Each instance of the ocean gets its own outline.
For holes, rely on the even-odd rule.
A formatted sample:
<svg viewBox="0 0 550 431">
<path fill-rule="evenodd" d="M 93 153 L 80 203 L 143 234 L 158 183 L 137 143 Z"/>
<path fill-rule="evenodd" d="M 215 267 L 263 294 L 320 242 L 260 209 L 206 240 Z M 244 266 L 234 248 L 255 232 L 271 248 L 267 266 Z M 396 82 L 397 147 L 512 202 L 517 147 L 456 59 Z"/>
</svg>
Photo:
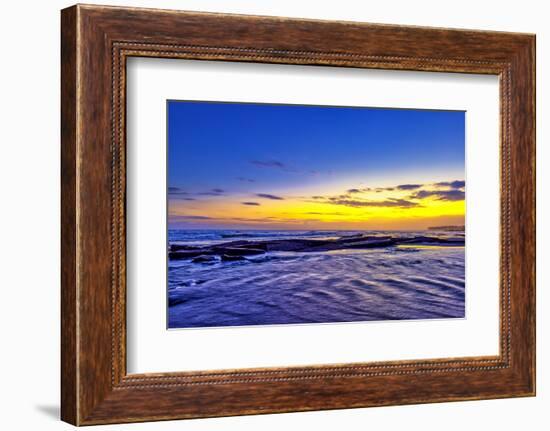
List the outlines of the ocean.
<svg viewBox="0 0 550 431">
<path fill-rule="evenodd" d="M 464 232 L 428 231 L 411 232 L 375 231 L 189 230 L 169 229 L 168 234 L 169 250 L 182 249 L 180 253 L 168 252 L 168 328 L 185 328 L 378 321 L 397 320 L 465 318 L 465 261 Z"/>
</svg>

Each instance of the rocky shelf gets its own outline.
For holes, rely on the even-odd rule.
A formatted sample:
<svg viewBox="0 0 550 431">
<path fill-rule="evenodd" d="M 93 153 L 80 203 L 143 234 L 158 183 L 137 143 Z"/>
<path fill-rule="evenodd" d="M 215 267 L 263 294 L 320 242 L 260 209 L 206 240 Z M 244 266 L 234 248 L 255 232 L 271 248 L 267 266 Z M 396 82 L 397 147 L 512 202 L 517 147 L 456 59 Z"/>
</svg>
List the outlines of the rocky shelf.
<svg viewBox="0 0 550 431">
<path fill-rule="evenodd" d="M 195 246 L 176 244 L 171 244 L 169 248 L 169 260 L 179 260 L 190 259 L 194 262 L 201 263 L 210 262 L 219 258 L 224 261 L 244 260 L 246 256 L 260 255 L 271 251 L 284 252 L 319 252 L 349 249 L 370 249 L 403 245 L 418 246 L 464 246 L 464 237 L 442 238 L 430 236 L 399 237 L 389 236 L 369 236 L 361 235 L 346 236 L 334 239 L 284 239 L 251 241 L 241 240 L 206 246 Z"/>
</svg>

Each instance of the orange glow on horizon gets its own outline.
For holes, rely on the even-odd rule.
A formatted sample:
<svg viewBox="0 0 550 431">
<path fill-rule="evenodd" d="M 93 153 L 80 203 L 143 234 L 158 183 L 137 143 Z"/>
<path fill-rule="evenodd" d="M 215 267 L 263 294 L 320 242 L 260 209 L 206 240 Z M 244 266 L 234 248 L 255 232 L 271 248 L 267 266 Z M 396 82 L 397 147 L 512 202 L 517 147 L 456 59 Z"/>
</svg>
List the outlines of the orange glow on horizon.
<svg viewBox="0 0 550 431">
<path fill-rule="evenodd" d="M 340 193 L 322 193 L 305 196 L 294 190 L 292 194 L 283 196 L 271 195 L 266 196 L 241 194 L 225 196 L 217 196 L 192 200 L 171 200 L 169 204 L 169 219 L 171 223 L 192 224 L 201 228 L 279 229 L 354 230 L 368 229 L 379 230 L 406 230 L 425 229 L 432 226 L 447 225 L 463 225 L 465 217 L 465 204 L 463 187 L 458 189 L 438 185 L 434 183 L 421 185 L 415 188 L 412 182 L 411 189 L 404 190 L 393 187 L 382 187 L 375 189 L 348 189 Z"/>
</svg>

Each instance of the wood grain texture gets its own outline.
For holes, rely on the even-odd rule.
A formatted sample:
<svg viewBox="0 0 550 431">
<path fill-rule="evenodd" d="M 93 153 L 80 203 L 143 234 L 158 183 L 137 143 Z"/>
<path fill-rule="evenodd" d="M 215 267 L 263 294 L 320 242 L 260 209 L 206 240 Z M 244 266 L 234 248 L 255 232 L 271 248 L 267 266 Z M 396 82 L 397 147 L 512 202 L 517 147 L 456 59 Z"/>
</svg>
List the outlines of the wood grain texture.
<svg viewBox="0 0 550 431">
<path fill-rule="evenodd" d="M 62 316 L 61 327 L 61 417 L 66 421 L 76 424 L 78 415 L 77 377 L 78 373 L 77 354 L 77 339 L 76 258 L 76 215 L 77 211 L 76 198 L 76 80 L 77 73 L 76 68 L 77 60 L 76 39 L 77 29 L 76 22 L 76 9 L 72 8 L 62 14 L 61 29 L 61 206 L 61 253 L 62 257 L 61 276 L 62 289 L 61 294 L 61 312 Z"/>
<path fill-rule="evenodd" d="M 535 198 L 534 86 L 535 40 L 534 35 L 230 15 L 77 5 L 62 12 L 62 419 L 75 425 L 372 406 L 535 395 Z M 501 77 L 501 303 L 500 354 L 495 357 L 442 358 L 430 360 L 258 369 L 126 375 L 125 338 L 125 246 L 126 58 L 137 56 L 349 67 L 495 74 Z"/>
</svg>

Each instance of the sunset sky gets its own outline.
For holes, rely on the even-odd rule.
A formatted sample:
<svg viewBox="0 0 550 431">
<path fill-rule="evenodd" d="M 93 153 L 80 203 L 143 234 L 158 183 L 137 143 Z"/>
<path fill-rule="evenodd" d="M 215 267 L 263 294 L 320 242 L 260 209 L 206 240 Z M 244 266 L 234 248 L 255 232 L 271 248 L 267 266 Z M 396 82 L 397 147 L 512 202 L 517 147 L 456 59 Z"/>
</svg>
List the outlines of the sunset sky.
<svg viewBox="0 0 550 431">
<path fill-rule="evenodd" d="M 461 111 L 442 111 L 229 103 L 168 101 L 168 208 L 169 228 L 196 229 L 348 229 L 413 230 L 442 225 L 463 225 L 465 209 L 465 113 Z"/>
</svg>

